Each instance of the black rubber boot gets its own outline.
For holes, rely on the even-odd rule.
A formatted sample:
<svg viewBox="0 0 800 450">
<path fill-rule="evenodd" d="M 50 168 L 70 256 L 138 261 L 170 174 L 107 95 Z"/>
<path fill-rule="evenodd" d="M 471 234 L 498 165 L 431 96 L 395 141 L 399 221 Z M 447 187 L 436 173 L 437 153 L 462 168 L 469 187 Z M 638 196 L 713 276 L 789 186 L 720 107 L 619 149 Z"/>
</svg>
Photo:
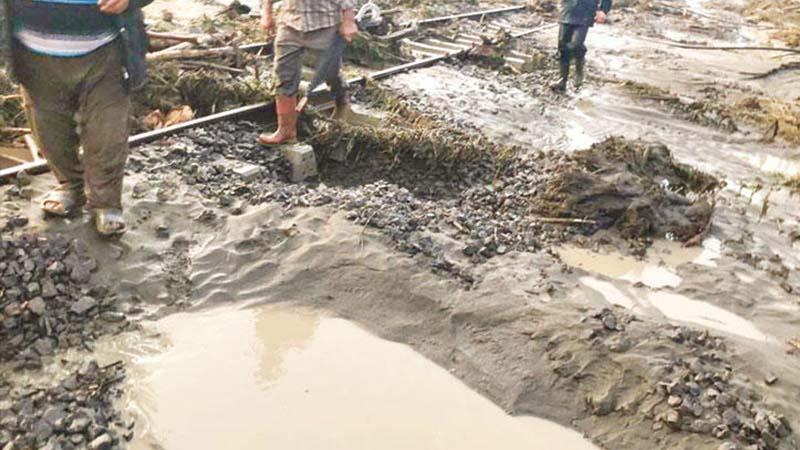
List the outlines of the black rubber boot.
<svg viewBox="0 0 800 450">
<path fill-rule="evenodd" d="M 580 89 L 584 83 L 585 71 L 585 58 L 576 58 L 576 70 L 574 82 L 576 89 Z"/>
<path fill-rule="evenodd" d="M 557 83 L 551 86 L 554 91 L 562 92 L 566 92 L 569 75 L 570 68 L 568 59 L 567 61 L 561 60 L 560 63 L 560 81 Z"/>
</svg>

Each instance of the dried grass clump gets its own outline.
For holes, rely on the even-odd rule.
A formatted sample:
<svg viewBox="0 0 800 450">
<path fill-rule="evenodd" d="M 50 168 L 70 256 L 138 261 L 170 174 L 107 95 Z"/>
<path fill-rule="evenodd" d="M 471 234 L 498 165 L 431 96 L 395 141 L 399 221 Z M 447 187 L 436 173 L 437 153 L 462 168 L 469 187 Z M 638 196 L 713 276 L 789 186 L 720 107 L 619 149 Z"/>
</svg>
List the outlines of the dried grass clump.
<svg viewBox="0 0 800 450">
<path fill-rule="evenodd" d="M 769 98 L 748 97 L 737 102 L 730 108 L 730 113 L 739 120 L 743 120 L 765 130 L 777 126 L 777 136 L 791 143 L 800 143 L 800 100 L 784 100 Z"/>
<path fill-rule="evenodd" d="M 372 127 L 354 126 L 339 122 L 326 122 L 317 128 L 310 143 L 323 154 L 343 149 L 350 160 L 360 160 L 363 156 L 379 154 L 389 158 L 392 164 L 398 164 L 404 161 L 414 160 L 447 166 L 459 163 L 475 163 L 488 162 L 494 164 L 502 163 L 515 154 L 516 148 L 496 145 L 481 135 L 467 133 L 447 127 L 416 126 L 411 128 L 399 127 Z"/>
<path fill-rule="evenodd" d="M 0 70 L 0 127 L 25 127 L 27 122 L 24 109 L 24 103 L 17 85 L 13 83 L 4 70 Z"/>
<path fill-rule="evenodd" d="M 800 46 L 800 4 L 794 1 L 776 0 L 751 0 L 749 4 L 745 9 L 745 14 L 752 20 L 758 23 L 770 22 L 776 25 L 780 30 L 772 34 L 773 38 L 778 39 L 784 42 L 789 46 L 796 47 Z"/>
<path fill-rule="evenodd" d="M 344 149 L 350 159 L 359 159 L 361 155 L 365 155 L 378 153 L 391 158 L 394 163 L 410 159 L 448 165 L 458 163 L 482 163 L 501 164 L 519 152 L 515 146 L 498 145 L 480 134 L 466 132 L 451 126 L 418 110 L 396 92 L 375 83 L 369 83 L 365 89 L 370 104 L 388 113 L 388 118 L 379 126 L 356 126 L 344 123 L 321 120 L 313 133 L 312 144 L 323 152 Z"/>
<path fill-rule="evenodd" d="M 732 115 L 725 106 L 711 99 L 706 99 L 686 101 L 666 89 L 633 81 L 627 80 L 621 85 L 636 97 L 657 101 L 668 107 L 690 121 L 711 127 L 733 132 L 738 130 Z"/>
<path fill-rule="evenodd" d="M 800 192 L 800 175 L 793 177 L 786 180 L 783 184 L 794 192 Z"/>
</svg>

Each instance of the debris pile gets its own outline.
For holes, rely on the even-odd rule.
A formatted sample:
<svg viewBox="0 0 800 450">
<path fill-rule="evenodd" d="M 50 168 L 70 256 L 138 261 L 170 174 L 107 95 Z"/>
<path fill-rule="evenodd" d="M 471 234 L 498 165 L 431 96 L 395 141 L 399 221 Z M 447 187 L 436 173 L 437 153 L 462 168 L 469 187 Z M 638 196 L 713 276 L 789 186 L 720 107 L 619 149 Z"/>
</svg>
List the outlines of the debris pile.
<svg viewBox="0 0 800 450">
<path fill-rule="evenodd" d="M 570 217 L 592 221 L 599 228 L 617 228 L 625 238 L 638 238 L 655 235 L 685 241 L 699 234 L 709 223 L 713 210 L 713 200 L 708 198 L 720 184 L 715 178 L 675 161 L 667 147 L 661 144 L 628 141 L 621 138 L 610 138 L 587 149 L 564 157 L 547 169 L 551 175 L 545 182 L 542 190 L 530 198 L 532 210 L 556 217 Z"/>
<path fill-rule="evenodd" d="M 76 251 L 75 243 L 63 237 L 48 238 L 34 235 L 16 235 L 6 232 L 0 238 L 0 341 L 4 343 L 0 348 L 0 362 L 10 361 L 13 369 L 33 369 L 42 367 L 42 358 L 51 356 L 55 350 L 73 347 L 89 347 L 91 342 L 98 334 L 112 333 L 125 329 L 129 324 L 124 314 L 115 310 L 116 296 L 106 286 L 90 284 L 91 273 L 98 267 L 93 259 L 81 255 Z"/>
<path fill-rule="evenodd" d="M 0 449 L 76 449 L 105 450 L 115 448 L 124 448 L 126 442 L 133 437 L 133 423 L 126 423 L 113 405 L 114 400 L 122 394 L 117 384 L 126 376 L 121 362 L 102 367 L 93 361 L 86 364 L 51 386 L 41 387 L 37 386 L 13 387 L 0 380 Z"/>
</svg>

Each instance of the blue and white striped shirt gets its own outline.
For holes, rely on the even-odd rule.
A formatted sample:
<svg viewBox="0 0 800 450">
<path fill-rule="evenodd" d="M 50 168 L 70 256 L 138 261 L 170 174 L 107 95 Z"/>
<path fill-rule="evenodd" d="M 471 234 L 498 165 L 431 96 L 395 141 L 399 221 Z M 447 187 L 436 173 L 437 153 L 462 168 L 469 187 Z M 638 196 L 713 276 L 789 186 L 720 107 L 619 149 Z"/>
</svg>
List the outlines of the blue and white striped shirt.
<svg viewBox="0 0 800 450">
<path fill-rule="evenodd" d="M 114 41 L 119 36 L 119 31 L 112 16 L 105 15 L 100 12 L 97 0 L 14 0 L 14 38 L 28 49 L 36 53 L 59 57 L 77 57 L 86 55 Z"/>
</svg>

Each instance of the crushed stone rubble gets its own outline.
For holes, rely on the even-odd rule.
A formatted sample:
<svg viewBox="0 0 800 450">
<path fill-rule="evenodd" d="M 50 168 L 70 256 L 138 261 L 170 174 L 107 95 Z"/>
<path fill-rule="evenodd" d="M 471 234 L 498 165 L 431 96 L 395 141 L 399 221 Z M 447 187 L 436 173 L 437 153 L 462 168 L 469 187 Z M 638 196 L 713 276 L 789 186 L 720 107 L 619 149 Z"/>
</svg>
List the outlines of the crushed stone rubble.
<svg viewBox="0 0 800 450">
<path fill-rule="evenodd" d="M 24 386 L 14 386 L 0 378 L 0 448 L 7 450 L 37 449 L 42 450 L 103 450 L 122 449 L 133 436 L 133 423 L 125 420 L 114 402 L 122 393 L 120 383 L 125 377 L 125 368 L 120 362 L 101 367 L 94 360 L 84 364 L 51 384 L 28 384 Z"/>
<path fill-rule="evenodd" d="M 652 327 L 651 331 L 663 348 L 673 348 L 673 355 L 651 360 L 653 377 L 650 382 L 654 383 L 645 399 L 639 402 L 636 409 L 620 409 L 612 396 L 604 396 L 590 404 L 594 415 L 625 414 L 635 411 L 651 421 L 653 432 L 683 432 L 707 435 L 717 439 L 721 450 L 775 450 L 781 448 L 781 443 L 792 434 L 792 429 L 784 416 L 765 406 L 766 398 L 754 389 L 748 378 L 736 372 L 724 339 L 710 334 L 707 330 L 699 330 L 681 326 L 665 325 Z M 604 308 L 584 320 L 592 326 L 587 339 L 593 346 L 601 343 L 614 353 L 624 353 L 631 349 L 643 337 L 636 334 L 627 337 L 627 325 L 638 319 L 626 312 Z"/>
<path fill-rule="evenodd" d="M 97 269 L 97 261 L 77 251 L 75 242 L 61 236 L 50 238 L 34 234 L 4 233 L 0 236 L 0 343 L 0 363 L 9 362 L 13 370 L 42 368 L 43 358 L 51 357 L 55 351 L 74 347 L 89 348 L 98 335 L 119 332 L 129 327 L 130 323 L 124 314 L 116 309 L 117 296 L 107 286 L 91 284 L 92 273 Z"/>
</svg>

